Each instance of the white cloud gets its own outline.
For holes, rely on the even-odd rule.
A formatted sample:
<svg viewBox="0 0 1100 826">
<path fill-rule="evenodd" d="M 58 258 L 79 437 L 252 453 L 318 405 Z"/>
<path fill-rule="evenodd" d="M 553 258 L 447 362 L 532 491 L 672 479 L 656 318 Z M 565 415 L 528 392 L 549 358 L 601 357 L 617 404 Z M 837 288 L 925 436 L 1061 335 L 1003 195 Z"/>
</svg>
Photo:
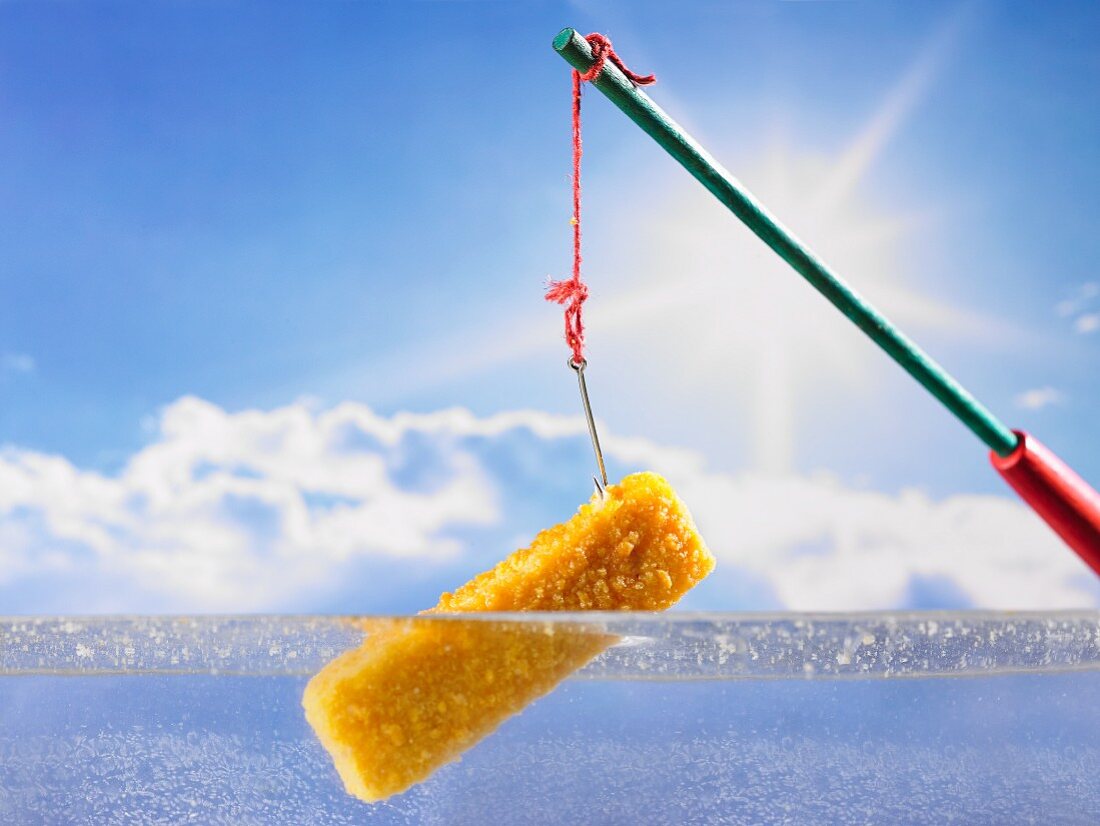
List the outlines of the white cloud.
<svg viewBox="0 0 1100 826">
<path fill-rule="evenodd" d="M 93 574 L 111 587 L 97 598 L 85 587 L 64 610 L 200 610 L 323 609 L 334 590 L 359 596 L 361 610 L 379 610 L 361 596 L 367 585 L 393 590 L 416 578 L 434 593 L 510 551 L 515 540 L 564 517 L 578 504 L 591 459 L 582 420 L 520 410 L 481 418 L 461 409 L 381 417 L 363 405 L 346 403 L 325 411 L 298 403 L 277 410 L 230 413 L 196 398 L 183 398 L 162 411 L 154 439 L 113 476 L 79 469 L 63 458 L 9 447 L 0 453 L 0 596 L 8 601 L 30 581 L 77 582 Z M 605 447 L 613 470 L 653 468 L 669 477 L 691 508 L 722 566 L 706 597 L 706 607 L 841 610 L 920 606 L 915 590 L 924 582 L 946 587 L 957 603 L 1006 608 L 1092 606 L 1100 595 L 1089 572 L 1029 511 L 1009 497 L 960 495 L 937 501 L 914 489 L 897 494 L 859 489 L 828 476 L 729 474 L 709 470 L 699 453 L 606 434 Z M 763 583 L 759 602 L 732 601 L 727 595 L 731 579 Z M 400 603 L 404 611 L 423 607 L 420 594 Z"/>
<path fill-rule="evenodd" d="M 1059 302 L 1055 307 L 1057 314 L 1062 317 L 1067 318 L 1073 317 L 1073 329 L 1080 334 L 1088 334 L 1100 330 L 1100 312 L 1090 311 L 1100 296 L 1100 282 L 1085 282 L 1077 287 L 1070 297 Z"/>
<path fill-rule="evenodd" d="M 26 374 L 34 372 L 36 365 L 34 358 L 29 355 L 21 353 L 13 353 L 9 352 L 0 354 L 0 372 L 6 372 Z"/>
<path fill-rule="evenodd" d="M 1072 315 L 1076 310 L 1076 303 L 1070 300 L 1062 300 L 1055 305 L 1055 310 L 1058 315 L 1062 317 L 1067 317 Z"/>
<path fill-rule="evenodd" d="M 714 478 L 704 484 L 684 486 L 683 493 L 696 509 L 724 563 L 743 566 L 769 583 L 783 605 L 804 610 L 851 610 L 891 608 L 913 604 L 912 590 L 923 582 L 943 582 L 973 606 L 996 608 L 1050 607 L 1095 604 L 1091 575 L 1033 514 L 1007 497 L 960 495 L 937 501 L 914 489 L 896 494 L 855 490 L 832 478 L 768 478 L 748 476 Z"/>
<path fill-rule="evenodd" d="M 1100 313 L 1087 313 L 1079 316 L 1075 319 L 1074 326 L 1075 331 L 1080 334 L 1086 334 L 1095 332 L 1100 329 Z"/>
<path fill-rule="evenodd" d="M 975 607 L 1011 609 L 1091 606 L 1100 603 L 1100 591 L 1091 572 L 1031 511 L 1011 497 L 964 494 L 936 500 L 913 488 L 895 494 L 855 488 L 827 474 L 797 475 L 728 474 L 708 471 L 702 458 L 691 451 L 671 450 L 639 440 L 611 439 L 607 452 L 633 465 L 652 467 L 665 474 L 688 504 L 720 565 L 746 571 L 770 585 L 783 607 L 800 610 L 865 610 L 916 606 L 911 592 L 923 583 L 941 583 Z"/>
<path fill-rule="evenodd" d="M 1037 410 L 1048 406 L 1061 404 L 1065 402 L 1065 395 L 1055 388 L 1048 386 L 1030 389 L 1019 394 L 1014 398 L 1015 406 L 1029 410 Z"/>
<path fill-rule="evenodd" d="M 135 454 L 116 477 L 80 470 L 61 457 L 10 448 L 0 453 L 0 523 L 7 527 L 0 550 L 0 582 L 36 566 L 46 551 L 69 547 L 74 561 L 90 554 L 98 570 L 119 578 L 119 587 L 167 595 L 170 604 L 242 610 L 275 605 L 292 593 L 324 584 L 348 560 L 366 555 L 431 560 L 459 554 L 463 545 L 446 533 L 449 528 L 490 523 L 499 516 L 492 484 L 472 457 L 448 445 L 447 430 L 466 425 L 472 417 L 461 411 L 381 419 L 363 407 L 345 405 L 315 415 L 303 406 L 231 414 L 196 398 L 184 398 L 164 410 L 155 442 Z M 416 428 L 433 431 L 436 441 L 432 457 L 442 477 L 418 488 L 398 483 L 405 449 L 401 436 Z"/>
</svg>

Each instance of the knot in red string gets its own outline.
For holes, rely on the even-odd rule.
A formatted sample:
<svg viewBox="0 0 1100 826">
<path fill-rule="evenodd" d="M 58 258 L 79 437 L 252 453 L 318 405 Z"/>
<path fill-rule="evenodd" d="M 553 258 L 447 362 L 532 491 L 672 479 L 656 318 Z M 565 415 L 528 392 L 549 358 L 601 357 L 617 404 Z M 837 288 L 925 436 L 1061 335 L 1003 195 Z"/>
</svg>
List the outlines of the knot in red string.
<svg viewBox="0 0 1100 826">
<path fill-rule="evenodd" d="M 585 74 L 574 70 L 572 74 L 573 88 L 573 176 L 572 183 L 573 205 L 573 271 L 570 279 L 550 283 L 546 295 L 547 300 L 564 305 L 565 337 L 572 351 L 575 365 L 584 362 L 584 327 L 581 308 L 588 295 L 588 289 L 581 279 L 581 181 L 580 177 L 582 152 L 581 129 L 581 82 L 596 80 L 608 60 L 635 85 L 648 85 L 657 81 L 654 75 L 640 76 L 628 69 L 615 52 L 609 39 L 597 32 L 585 37 L 592 50 L 593 64 Z"/>
<path fill-rule="evenodd" d="M 635 73 L 626 67 L 613 48 L 610 40 L 605 36 L 599 33 L 591 33 L 585 37 L 592 50 L 593 56 L 593 64 L 587 72 L 583 74 L 578 73 L 581 81 L 591 81 L 598 77 L 604 66 L 605 62 L 609 59 L 634 85 L 649 85 L 656 82 L 656 77 L 652 75 L 642 76 Z"/>
<path fill-rule="evenodd" d="M 550 282 L 546 294 L 546 299 L 564 305 L 565 338 L 573 353 L 573 360 L 576 365 L 583 361 L 584 327 L 582 312 L 582 305 L 588 297 L 588 286 L 577 278 L 572 278 L 567 280 Z"/>
</svg>

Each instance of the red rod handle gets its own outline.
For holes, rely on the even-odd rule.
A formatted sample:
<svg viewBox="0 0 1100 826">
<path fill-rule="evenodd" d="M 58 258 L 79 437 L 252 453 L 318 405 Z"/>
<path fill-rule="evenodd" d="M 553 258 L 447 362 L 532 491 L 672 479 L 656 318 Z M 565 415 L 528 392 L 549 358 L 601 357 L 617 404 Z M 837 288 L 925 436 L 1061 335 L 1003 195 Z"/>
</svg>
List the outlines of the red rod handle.
<svg viewBox="0 0 1100 826">
<path fill-rule="evenodd" d="M 1061 537 L 1096 573 L 1100 576 L 1100 494 L 1079 476 L 1048 448 L 1024 431 L 1014 431 L 1019 438 L 1017 447 L 1008 457 L 1002 457 L 991 451 L 991 463 L 1027 504 L 1047 522 Z"/>
</svg>

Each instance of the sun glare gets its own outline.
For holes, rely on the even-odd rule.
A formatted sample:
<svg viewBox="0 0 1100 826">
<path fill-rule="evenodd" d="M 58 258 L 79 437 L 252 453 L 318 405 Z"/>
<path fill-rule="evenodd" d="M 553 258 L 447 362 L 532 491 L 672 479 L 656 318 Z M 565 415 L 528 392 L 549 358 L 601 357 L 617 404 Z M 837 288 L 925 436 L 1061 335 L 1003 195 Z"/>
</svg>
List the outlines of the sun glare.
<svg viewBox="0 0 1100 826">
<path fill-rule="evenodd" d="M 603 374 L 600 392 L 638 397 L 637 375 L 660 376 L 661 391 L 649 405 L 675 404 L 668 416 L 681 419 L 684 399 L 713 412 L 729 430 L 746 431 L 748 455 L 756 471 L 780 474 L 794 469 L 798 434 L 821 404 L 844 404 L 843 396 L 870 392 L 885 367 L 868 341 L 773 252 L 682 174 L 663 186 L 653 176 L 588 182 L 614 192 L 617 202 L 645 204 L 643 222 L 635 210 L 625 210 L 589 235 L 585 254 L 594 296 L 585 309 L 594 355 L 625 378 Z M 832 154 L 779 137 L 763 145 L 755 156 L 743 152 L 733 168 L 765 206 L 847 281 L 901 325 L 987 339 L 1004 333 L 1003 325 L 944 303 L 905 284 L 905 255 L 918 234 L 926 245 L 939 210 L 901 211 L 897 200 L 875 203 L 865 187 L 868 172 L 930 88 L 958 39 L 967 14 L 951 14 L 843 146 Z M 549 338 L 545 312 L 515 319 L 511 325 L 465 331 L 460 341 L 435 342 L 423 352 L 397 359 L 382 384 L 405 391 L 437 382 L 443 366 L 452 378 L 550 353 L 561 341 Z M 719 158 L 738 156 L 721 144 L 709 146 Z"/>
<path fill-rule="evenodd" d="M 648 181 L 646 225 L 652 232 L 640 238 L 637 226 L 621 227 L 616 239 L 632 252 L 620 294 L 609 294 L 591 310 L 592 325 L 611 325 L 630 348 L 682 386 L 678 390 L 702 404 L 741 412 L 749 423 L 750 454 L 756 471 L 779 474 L 792 470 L 801 412 L 836 400 L 835 388 L 850 392 L 869 388 L 882 366 L 869 342 L 774 253 L 718 205 L 692 194 L 664 197 L 654 194 Z M 911 216 L 894 206 L 871 202 L 862 188 L 866 174 L 927 92 L 957 40 L 967 15 L 953 14 L 931 38 L 846 146 L 834 157 L 775 138 L 755 157 L 738 162 L 746 183 L 762 203 L 841 276 L 903 324 L 911 314 L 921 326 L 982 328 L 980 322 L 904 284 L 904 253 L 918 229 L 926 232 L 930 209 Z"/>
<path fill-rule="evenodd" d="M 609 295 L 590 313 L 593 326 L 615 326 L 621 339 L 636 339 L 631 331 L 645 330 L 644 340 L 630 341 L 632 349 L 643 351 L 646 360 L 681 384 L 683 392 L 719 407 L 740 407 L 751 423 L 752 455 L 756 470 L 778 473 L 791 469 L 799 407 L 809 405 L 824 383 L 855 389 L 873 380 L 875 370 L 871 346 L 781 259 L 719 207 L 688 197 L 685 202 L 669 201 L 649 219 L 656 231 L 635 247 L 639 259 L 629 263 L 630 280 L 622 295 Z M 829 183 L 832 165 L 825 159 L 775 146 L 753 168 L 760 198 L 820 255 L 856 284 L 896 282 L 905 223 L 862 204 L 852 194 L 822 200 L 819 192 Z"/>
</svg>

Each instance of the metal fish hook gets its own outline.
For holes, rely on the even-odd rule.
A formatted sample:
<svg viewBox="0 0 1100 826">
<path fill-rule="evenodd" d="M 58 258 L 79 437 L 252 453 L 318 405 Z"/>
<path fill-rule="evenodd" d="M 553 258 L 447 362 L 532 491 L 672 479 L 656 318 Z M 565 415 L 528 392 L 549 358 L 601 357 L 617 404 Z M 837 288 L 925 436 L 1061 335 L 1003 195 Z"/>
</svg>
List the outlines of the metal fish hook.
<svg viewBox="0 0 1100 826">
<path fill-rule="evenodd" d="M 567 361 L 568 366 L 576 372 L 582 402 L 589 432 L 599 471 L 599 477 L 592 476 L 596 491 L 602 499 L 606 499 L 606 488 L 609 484 L 604 460 L 592 412 L 584 375 L 587 362 L 584 358 L 578 364 L 571 356 Z"/>
</svg>

